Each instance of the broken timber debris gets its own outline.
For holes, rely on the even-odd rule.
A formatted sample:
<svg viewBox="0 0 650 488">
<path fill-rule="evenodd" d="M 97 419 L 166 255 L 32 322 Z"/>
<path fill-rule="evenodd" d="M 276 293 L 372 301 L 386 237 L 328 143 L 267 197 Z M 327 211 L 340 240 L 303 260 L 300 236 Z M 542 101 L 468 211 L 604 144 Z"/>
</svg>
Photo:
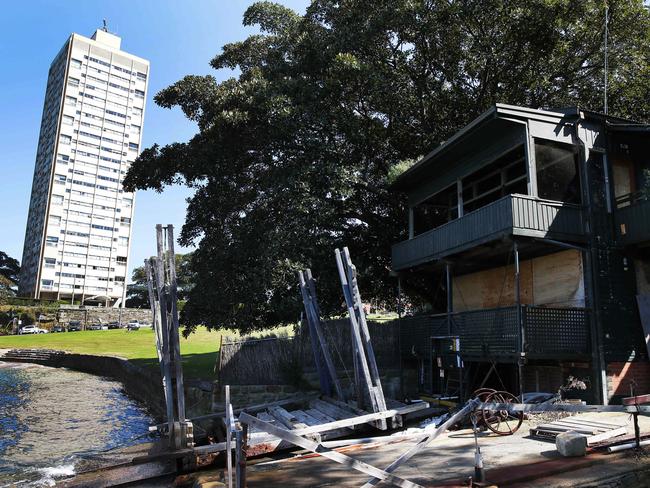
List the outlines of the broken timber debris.
<svg viewBox="0 0 650 488">
<path fill-rule="evenodd" d="M 395 401 L 395 408 L 381 412 L 367 412 L 328 398 L 303 397 L 289 402 L 270 402 L 268 406 L 258 405 L 250 409 L 240 409 L 240 421 L 242 414 L 255 415 L 259 419 L 300 436 L 306 436 L 315 441 L 339 438 L 351 434 L 352 430 L 383 419 L 390 419 L 393 426 L 402 426 L 404 417 L 429 409 L 429 403 L 422 402 L 406 405 Z M 272 452 L 290 447 L 279 438 L 251 429 L 248 435 L 248 447 L 246 451 L 249 456 Z M 223 442 L 199 447 L 194 449 L 203 454 L 227 450 L 228 442 Z"/>
<path fill-rule="evenodd" d="M 369 474 L 379 479 L 387 481 L 395 485 L 407 488 L 417 488 L 422 486 L 388 473 L 368 464 L 350 457 L 341 453 L 322 446 L 322 444 L 312 441 L 294 433 L 277 427 L 269 423 L 249 415 L 244 412 L 240 416 L 240 421 L 254 427 L 256 427 L 293 444 L 298 446 L 364 473 Z"/>
</svg>

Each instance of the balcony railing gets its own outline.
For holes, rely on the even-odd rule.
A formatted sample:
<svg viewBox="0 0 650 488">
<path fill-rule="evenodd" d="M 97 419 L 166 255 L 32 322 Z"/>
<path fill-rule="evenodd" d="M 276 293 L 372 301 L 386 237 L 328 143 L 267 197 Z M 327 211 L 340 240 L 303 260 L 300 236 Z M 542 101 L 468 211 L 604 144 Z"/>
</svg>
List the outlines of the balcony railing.
<svg viewBox="0 0 650 488">
<path fill-rule="evenodd" d="M 586 237 L 582 208 L 576 205 L 540 199 L 525 195 L 511 194 L 441 226 L 393 246 L 392 253 L 393 270 L 404 269 L 447 256 L 510 235 L 515 235 L 578 242 L 583 242 Z"/>
<path fill-rule="evenodd" d="M 585 308 L 552 308 L 536 306 L 521 305 L 521 317 L 525 338 L 524 350 L 529 358 L 557 360 L 570 359 L 589 359 L 591 350 L 590 342 L 589 313 Z M 451 334 L 460 337 L 460 353 L 465 361 L 486 361 L 515 362 L 521 351 L 521 327 L 518 321 L 517 306 L 495 308 L 462 312 L 451 314 Z M 431 378 L 432 352 L 432 337 L 449 335 L 449 322 L 446 314 L 413 316 L 402 319 L 400 333 L 403 358 L 417 358 L 423 361 L 424 384 L 428 385 Z"/>
<path fill-rule="evenodd" d="M 621 199 L 617 199 L 618 208 L 615 213 L 616 231 L 619 242 L 624 245 L 629 245 L 650 242 L 650 198 L 637 196 L 637 194 L 625 195 L 625 200 Z M 634 195 L 636 198 L 630 198 Z"/>
</svg>

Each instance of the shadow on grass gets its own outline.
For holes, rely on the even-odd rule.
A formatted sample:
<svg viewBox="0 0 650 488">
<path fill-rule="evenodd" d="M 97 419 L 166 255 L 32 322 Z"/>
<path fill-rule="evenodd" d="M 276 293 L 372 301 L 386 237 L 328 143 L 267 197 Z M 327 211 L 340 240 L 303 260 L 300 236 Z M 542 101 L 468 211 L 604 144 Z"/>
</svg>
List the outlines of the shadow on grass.
<svg viewBox="0 0 650 488">
<path fill-rule="evenodd" d="M 187 354 L 183 355 L 183 374 L 185 378 L 192 379 L 198 379 L 211 381 L 217 378 L 214 372 L 215 363 L 218 357 L 218 352 L 214 352 L 195 354 Z M 159 363 L 157 358 L 146 358 L 142 359 L 132 359 L 128 361 L 141 368 L 158 372 L 160 371 Z"/>
</svg>

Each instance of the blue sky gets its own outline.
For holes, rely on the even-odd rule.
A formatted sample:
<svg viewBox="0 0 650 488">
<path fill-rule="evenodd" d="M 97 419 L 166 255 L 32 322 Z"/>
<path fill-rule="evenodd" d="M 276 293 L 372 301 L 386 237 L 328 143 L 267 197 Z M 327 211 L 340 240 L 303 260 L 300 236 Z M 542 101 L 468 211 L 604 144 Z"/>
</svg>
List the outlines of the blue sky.
<svg viewBox="0 0 650 488">
<path fill-rule="evenodd" d="M 144 132 L 143 146 L 188 140 L 196 131 L 195 125 L 186 120 L 180 110 L 164 110 L 153 103 L 153 96 L 160 90 L 188 74 L 214 74 L 220 81 L 234 75 L 227 70 L 213 71 L 208 64 L 225 43 L 241 40 L 255 32 L 254 28 L 242 26 L 242 14 L 253 1 L 235 0 L 35 0 L 4 2 L 0 19 L 0 57 L 3 67 L 0 82 L 0 192 L 4 209 L 0 214 L 0 249 L 20 260 L 21 256 L 48 68 L 52 60 L 72 31 L 89 37 L 107 18 L 109 30 L 122 37 L 122 49 L 150 60 L 151 68 Z M 179 231 L 185 217 L 186 199 L 190 194 L 186 188 L 172 187 L 159 194 L 152 191 L 137 192 L 130 267 L 139 266 L 154 250 L 155 242 L 154 227 L 156 223 L 173 224 Z M 309 0 L 278 0 L 283 4 L 302 13 Z"/>
</svg>

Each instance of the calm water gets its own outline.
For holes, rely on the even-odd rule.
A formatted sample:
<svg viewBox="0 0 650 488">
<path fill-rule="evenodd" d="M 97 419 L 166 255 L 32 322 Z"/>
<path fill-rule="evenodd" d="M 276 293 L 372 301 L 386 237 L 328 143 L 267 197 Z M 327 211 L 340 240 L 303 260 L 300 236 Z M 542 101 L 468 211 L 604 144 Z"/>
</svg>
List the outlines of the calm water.
<svg viewBox="0 0 650 488">
<path fill-rule="evenodd" d="M 22 487 L 53 486 L 57 478 L 74 474 L 75 467 L 81 462 L 110 449 L 134 444 L 145 439 L 148 427 L 153 421 L 142 407 L 127 397 L 122 391 L 120 383 L 104 378 L 65 369 L 0 362 L 0 488 L 18 486 Z"/>
</svg>

